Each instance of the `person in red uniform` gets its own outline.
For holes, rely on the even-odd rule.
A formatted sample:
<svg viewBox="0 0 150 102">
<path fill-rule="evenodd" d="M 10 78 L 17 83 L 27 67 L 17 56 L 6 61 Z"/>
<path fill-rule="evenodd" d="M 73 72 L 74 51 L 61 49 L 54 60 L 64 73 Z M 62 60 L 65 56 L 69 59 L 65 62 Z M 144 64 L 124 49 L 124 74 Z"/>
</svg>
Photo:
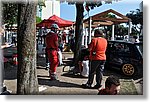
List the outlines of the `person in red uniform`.
<svg viewBox="0 0 150 102">
<path fill-rule="evenodd" d="M 58 56 L 58 52 L 57 54 L 58 50 L 58 36 L 57 31 L 59 28 L 57 24 L 52 24 L 51 26 L 51 30 L 46 36 L 46 49 L 48 56 L 48 57 L 50 64 L 50 71 L 49 69 L 50 76 L 50 80 L 57 80 L 56 69 L 59 63 Z"/>
<path fill-rule="evenodd" d="M 101 87 L 101 83 L 103 74 L 104 66 L 106 58 L 106 54 L 105 53 L 107 46 L 107 41 L 104 37 L 103 39 L 103 31 L 98 29 L 97 28 L 94 32 L 94 37 L 88 47 L 88 48 L 90 52 L 90 56 L 89 71 L 89 75 L 88 80 L 86 84 L 82 84 L 83 87 L 86 88 L 92 88 L 92 84 L 93 82 L 95 71 L 96 73 L 96 84 L 93 88 L 95 89 L 99 89 Z"/>
<path fill-rule="evenodd" d="M 105 88 L 100 90 L 99 89 L 98 95 L 117 95 L 119 93 L 120 89 L 120 82 L 118 78 L 114 76 L 113 77 L 112 75 L 108 77 L 105 82 Z"/>
</svg>

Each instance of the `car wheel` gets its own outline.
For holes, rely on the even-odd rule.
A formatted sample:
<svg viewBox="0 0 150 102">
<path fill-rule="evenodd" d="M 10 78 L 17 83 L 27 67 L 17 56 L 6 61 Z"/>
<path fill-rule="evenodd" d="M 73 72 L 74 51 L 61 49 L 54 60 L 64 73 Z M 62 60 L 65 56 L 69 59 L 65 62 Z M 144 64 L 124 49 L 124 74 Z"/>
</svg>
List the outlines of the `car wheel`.
<svg viewBox="0 0 150 102">
<path fill-rule="evenodd" d="M 135 67 L 131 64 L 125 64 L 122 66 L 122 70 L 123 74 L 124 74 L 128 76 L 133 76 L 134 75 L 136 71 Z"/>
</svg>

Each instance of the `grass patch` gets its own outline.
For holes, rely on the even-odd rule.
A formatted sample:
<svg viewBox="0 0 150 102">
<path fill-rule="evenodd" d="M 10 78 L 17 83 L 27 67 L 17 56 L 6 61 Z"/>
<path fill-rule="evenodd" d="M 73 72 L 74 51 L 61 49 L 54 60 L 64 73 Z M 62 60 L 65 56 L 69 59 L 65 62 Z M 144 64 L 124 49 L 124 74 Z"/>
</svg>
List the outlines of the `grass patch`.
<svg viewBox="0 0 150 102">
<path fill-rule="evenodd" d="M 121 81 L 120 79 L 121 85 L 120 95 L 138 95 L 136 88 L 132 80 L 126 80 L 122 79 Z"/>
</svg>

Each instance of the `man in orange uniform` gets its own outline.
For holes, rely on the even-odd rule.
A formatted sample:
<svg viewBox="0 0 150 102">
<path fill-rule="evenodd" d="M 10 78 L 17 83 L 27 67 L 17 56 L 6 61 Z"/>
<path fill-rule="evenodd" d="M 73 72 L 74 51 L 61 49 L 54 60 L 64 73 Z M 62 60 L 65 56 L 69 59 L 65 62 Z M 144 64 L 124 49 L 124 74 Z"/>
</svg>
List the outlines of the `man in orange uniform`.
<svg viewBox="0 0 150 102">
<path fill-rule="evenodd" d="M 106 58 L 105 52 L 107 47 L 107 41 L 104 37 L 103 39 L 103 32 L 101 30 L 97 29 L 96 29 L 94 33 L 94 37 L 89 45 L 89 48 L 88 48 L 90 52 L 90 58 L 89 71 L 89 75 L 88 80 L 86 84 L 82 84 L 83 87 L 86 88 L 92 88 L 92 84 L 93 82 L 95 71 L 96 73 L 96 84 L 93 88 L 96 89 L 100 88 L 101 87 L 101 83 L 102 79 L 104 66 Z"/>
<path fill-rule="evenodd" d="M 58 52 L 57 54 L 58 50 L 58 37 L 57 32 L 58 28 L 59 28 L 57 24 L 52 24 L 51 26 L 51 30 L 46 36 L 46 52 L 47 50 L 48 57 L 50 64 L 50 71 L 49 69 L 50 77 L 51 79 L 49 80 L 57 80 L 56 69 L 58 65 L 59 62 L 58 57 Z"/>
</svg>

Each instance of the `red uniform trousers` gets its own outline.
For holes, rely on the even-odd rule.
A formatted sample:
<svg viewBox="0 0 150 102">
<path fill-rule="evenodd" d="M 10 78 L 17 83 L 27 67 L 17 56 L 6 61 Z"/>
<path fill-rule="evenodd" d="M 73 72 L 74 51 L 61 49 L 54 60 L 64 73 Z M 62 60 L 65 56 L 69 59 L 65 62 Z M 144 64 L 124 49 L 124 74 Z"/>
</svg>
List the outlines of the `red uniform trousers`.
<svg viewBox="0 0 150 102">
<path fill-rule="evenodd" d="M 48 56 L 50 64 L 50 76 L 52 74 L 56 74 L 56 69 L 59 63 L 57 50 L 47 50 L 48 54 Z"/>
</svg>

